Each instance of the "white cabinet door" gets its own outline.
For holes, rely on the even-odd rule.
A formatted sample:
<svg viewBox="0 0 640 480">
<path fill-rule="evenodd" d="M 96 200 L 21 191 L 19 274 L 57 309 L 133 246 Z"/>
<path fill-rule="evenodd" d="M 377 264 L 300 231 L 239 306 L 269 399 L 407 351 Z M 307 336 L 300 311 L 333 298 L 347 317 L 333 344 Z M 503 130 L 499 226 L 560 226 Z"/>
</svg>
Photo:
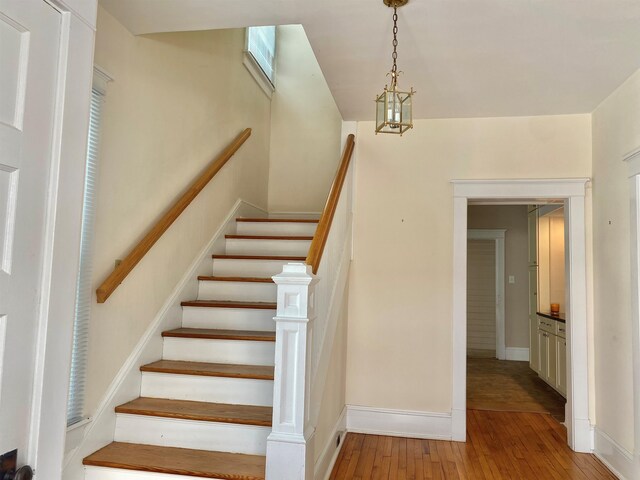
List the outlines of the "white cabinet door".
<svg viewBox="0 0 640 480">
<path fill-rule="evenodd" d="M 543 380 L 548 381 L 548 370 L 549 364 L 548 357 L 549 343 L 548 339 L 549 333 L 539 330 L 537 331 L 539 353 L 538 371 L 539 375 Z"/>
<path fill-rule="evenodd" d="M 567 373 L 566 350 L 566 339 L 559 337 L 555 337 L 556 341 L 557 369 L 557 377 L 556 386 L 557 390 L 561 393 L 566 397 L 567 387 Z"/>
<path fill-rule="evenodd" d="M 41 290 L 47 193 L 52 154 L 54 115 L 61 29 L 61 15 L 43 0 L 0 0 L 0 454 L 13 449 L 19 449 L 19 463 L 27 463 L 25 455 L 28 447 L 34 376 L 34 361 Z M 41 472 L 46 478 L 50 472 Z"/>
</svg>

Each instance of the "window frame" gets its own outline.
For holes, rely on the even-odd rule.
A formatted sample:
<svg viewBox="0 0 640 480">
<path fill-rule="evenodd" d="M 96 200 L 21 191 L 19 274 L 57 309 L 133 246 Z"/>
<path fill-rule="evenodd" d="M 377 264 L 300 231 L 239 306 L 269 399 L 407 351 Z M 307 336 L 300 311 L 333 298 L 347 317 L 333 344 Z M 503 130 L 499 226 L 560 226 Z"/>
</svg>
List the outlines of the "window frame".
<svg viewBox="0 0 640 480">
<path fill-rule="evenodd" d="M 86 425 L 90 420 L 86 411 L 85 395 L 86 391 L 86 371 L 88 360 L 87 349 L 89 338 L 88 328 L 90 320 L 88 316 L 84 319 L 84 325 L 79 328 L 84 330 L 84 352 L 81 359 L 82 365 L 79 375 L 73 368 L 76 353 L 75 349 L 77 341 L 76 336 L 77 328 L 78 307 L 81 301 L 78 296 L 81 290 L 81 283 L 85 282 L 91 285 L 92 245 L 88 249 L 88 258 L 84 259 L 86 263 L 82 264 L 82 257 L 79 269 L 78 282 L 76 286 L 76 296 L 74 316 L 72 363 L 70 371 L 69 385 L 67 403 L 67 431 L 70 432 Z M 86 197 L 87 177 L 91 174 L 88 169 L 91 161 L 94 170 L 92 182 L 95 186 L 97 175 L 97 169 L 99 158 L 99 141 L 101 126 L 101 118 L 104 112 L 103 108 L 105 100 L 107 83 L 112 81 L 112 77 L 98 66 L 94 66 L 94 72 L 91 93 L 91 114 L 93 115 L 95 102 L 99 101 L 97 126 L 98 134 L 98 139 L 95 143 L 94 160 L 89 160 L 90 150 L 90 140 L 92 124 L 91 119 L 87 136 L 85 183 L 85 192 L 83 196 L 83 211 L 81 249 L 85 250 L 82 243 L 86 242 L 93 243 L 93 231 L 85 233 L 85 207 L 88 202 Z M 93 197 L 90 202 L 93 206 L 93 211 L 88 214 L 91 218 L 89 228 L 93 229 L 95 214 L 96 190 L 94 186 L 92 193 Z M 69 413 L 73 410 L 71 400 L 80 397 L 80 405 L 74 404 L 76 415 L 71 417 Z M 83 301 L 91 305 L 93 299 L 90 286 L 88 291 L 83 293 L 89 297 Z M 79 383 L 81 391 L 74 391 L 72 397 L 72 388 Z"/>
<path fill-rule="evenodd" d="M 278 46 L 278 27 L 274 25 L 275 29 L 275 39 L 272 71 L 273 73 L 273 80 L 269 78 L 257 61 L 253 54 L 249 49 L 249 30 L 256 27 L 245 27 L 245 43 L 243 53 L 243 64 L 267 96 L 267 97 L 271 98 L 276 89 L 276 70 Z"/>
</svg>

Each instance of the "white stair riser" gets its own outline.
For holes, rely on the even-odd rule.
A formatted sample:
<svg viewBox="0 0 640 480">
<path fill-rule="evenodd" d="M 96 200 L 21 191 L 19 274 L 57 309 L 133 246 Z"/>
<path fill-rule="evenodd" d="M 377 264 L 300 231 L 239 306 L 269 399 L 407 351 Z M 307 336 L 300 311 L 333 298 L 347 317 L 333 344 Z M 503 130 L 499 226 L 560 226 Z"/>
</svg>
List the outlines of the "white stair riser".
<svg viewBox="0 0 640 480">
<path fill-rule="evenodd" d="M 236 301 L 271 302 L 275 302 L 277 297 L 277 286 L 273 283 L 245 282 L 215 281 L 199 280 L 198 299 L 205 300 L 218 299 L 216 300 Z"/>
<path fill-rule="evenodd" d="M 186 328 L 203 328 L 220 329 L 243 330 L 266 331 L 275 331 L 275 322 L 273 319 L 276 313 L 276 310 L 248 309 L 222 308 L 188 307 L 183 307 L 182 314 L 182 326 Z"/>
<path fill-rule="evenodd" d="M 172 475 L 168 474 L 121 469 L 103 467 L 87 466 L 85 469 L 85 475 L 84 480 L 194 480 L 193 476 Z M 222 480 L 220 479 L 206 479 L 209 480 Z"/>
<path fill-rule="evenodd" d="M 265 406 L 273 406 L 273 380 L 265 380 L 238 378 L 213 377 L 194 375 L 181 375 L 151 372 L 142 372 L 141 397 L 148 397 L 200 401 L 218 403 L 239 404 Z"/>
<path fill-rule="evenodd" d="M 265 277 L 271 277 L 283 272 L 283 266 L 289 263 L 304 263 L 304 261 L 278 260 L 256 260 L 234 259 L 213 259 L 213 276 L 242 276 Z"/>
<path fill-rule="evenodd" d="M 283 222 L 236 222 L 237 227 L 236 232 L 239 235 L 262 235 L 285 236 L 313 236 L 317 227 L 317 223 Z"/>
<path fill-rule="evenodd" d="M 220 339 L 203 339 L 164 337 L 163 359 L 170 360 L 249 365 L 264 365 L 273 366 L 275 358 L 275 342 L 265 341 L 232 340 Z"/>
<path fill-rule="evenodd" d="M 281 255 L 306 256 L 312 241 L 300 240 L 283 240 L 237 239 L 226 239 L 226 253 L 234 255 Z"/>
<path fill-rule="evenodd" d="M 117 414 L 115 433 L 115 441 L 121 442 L 204 450 L 220 451 L 256 455 L 266 455 L 266 439 L 271 430 L 269 427 L 189 420 L 126 414 Z"/>
</svg>

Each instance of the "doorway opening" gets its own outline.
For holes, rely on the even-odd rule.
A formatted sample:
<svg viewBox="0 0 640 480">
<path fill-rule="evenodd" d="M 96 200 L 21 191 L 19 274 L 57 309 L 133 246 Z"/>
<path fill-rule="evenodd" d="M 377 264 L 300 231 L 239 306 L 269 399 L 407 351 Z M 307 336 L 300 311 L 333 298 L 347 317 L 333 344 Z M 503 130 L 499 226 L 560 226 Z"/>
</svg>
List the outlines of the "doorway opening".
<svg viewBox="0 0 640 480">
<path fill-rule="evenodd" d="M 591 435 L 588 411 L 589 399 L 588 389 L 587 334 L 586 252 L 585 215 L 585 192 L 588 179 L 553 179 L 549 180 L 456 180 L 452 181 L 454 189 L 453 322 L 453 374 L 452 439 L 464 442 L 466 438 L 467 344 L 467 222 L 469 204 L 480 203 L 499 205 L 540 205 L 560 201 L 564 207 L 566 229 L 565 238 L 567 253 L 565 260 L 565 302 L 567 366 L 567 400 L 565 412 L 568 445 L 575 451 L 588 453 L 591 449 Z"/>
<path fill-rule="evenodd" d="M 468 210 L 467 277 L 467 409 L 507 412 L 546 413 L 562 424 L 565 417 L 566 373 L 566 355 L 564 325 L 559 332 L 554 324 L 564 320 L 564 240 L 563 201 L 540 208 L 536 205 L 488 205 L 483 202 L 469 202 Z M 556 317 L 538 317 L 538 312 L 549 312 L 549 291 L 561 307 L 563 314 Z M 539 304 L 538 290 L 545 292 L 544 303 Z M 538 276 L 538 268 L 544 270 L 544 275 Z M 555 328 L 546 328 L 547 324 Z"/>
</svg>

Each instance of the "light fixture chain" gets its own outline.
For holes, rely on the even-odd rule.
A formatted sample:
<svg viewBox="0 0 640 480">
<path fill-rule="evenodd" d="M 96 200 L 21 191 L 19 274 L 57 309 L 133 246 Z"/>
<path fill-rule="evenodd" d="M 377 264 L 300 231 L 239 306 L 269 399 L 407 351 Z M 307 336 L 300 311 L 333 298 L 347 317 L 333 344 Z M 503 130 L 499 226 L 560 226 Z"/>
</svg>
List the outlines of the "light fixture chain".
<svg viewBox="0 0 640 480">
<path fill-rule="evenodd" d="M 397 36 L 398 31 L 397 22 L 398 17 L 397 14 L 397 7 L 394 3 L 394 7 L 393 22 L 394 23 L 393 30 L 393 54 L 392 52 L 393 65 L 391 70 L 392 74 L 392 82 L 395 86 L 397 79 L 397 47 L 398 43 Z"/>
</svg>

